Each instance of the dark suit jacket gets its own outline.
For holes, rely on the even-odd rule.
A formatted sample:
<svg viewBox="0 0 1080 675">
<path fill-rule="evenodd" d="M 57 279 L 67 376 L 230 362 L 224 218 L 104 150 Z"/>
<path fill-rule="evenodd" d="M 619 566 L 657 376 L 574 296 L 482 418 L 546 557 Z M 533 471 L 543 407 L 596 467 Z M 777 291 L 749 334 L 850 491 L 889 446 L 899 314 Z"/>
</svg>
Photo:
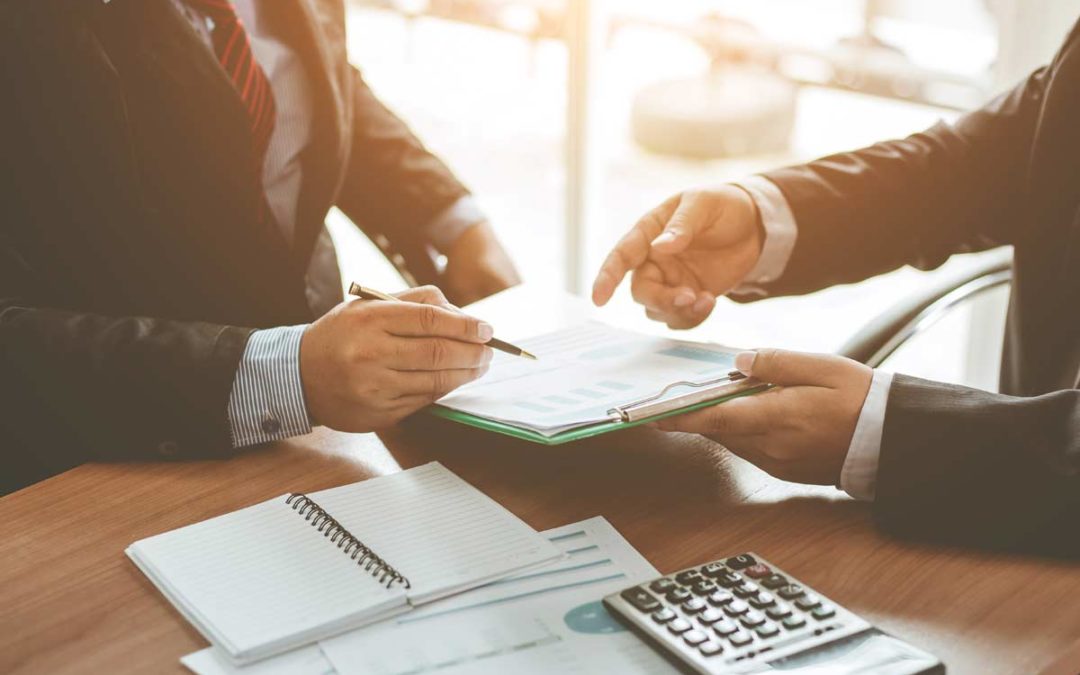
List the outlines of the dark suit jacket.
<svg viewBox="0 0 1080 675">
<path fill-rule="evenodd" d="M 282 0 L 265 4 L 306 63 L 315 97 L 314 137 L 306 152 L 295 244 L 289 247 L 275 225 L 259 223 L 260 180 L 254 175 L 250 134 L 239 98 L 214 56 L 169 0 L 68 1 L 64 0 L 4 0 L 0 10 L 0 280 L 0 493 L 87 460 L 230 453 L 226 408 L 234 372 L 252 329 L 309 322 L 304 275 L 314 240 L 331 205 L 338 205 L 354 219 L 387 223 L 393 235 L 416 240 L 423 225 L 467 191 L 372 94 L 346 59 L 342 0 Z"/>
<path fill-rule="evenodd" d="M 1080 391 L 1076 388 L 1080 358 L 1080 23 L 1051 63 L 993 102 L 950 125 L 942 123 L 920 134 L 767 174 L 790 202 L 799 229 L 796 247 L 783 277 L 768 289 L 772 294 L 806 293 L 834 284 L 854 282 L 907 264 L 929 270 L 955 253 L 1014 245 L 1015 269 L 999 395 L 897 375 L 890 391 L 882 441 L 875 510 L 878 523 L 892 533 L 942 542 L 1080 556 Z"/>
</svg>

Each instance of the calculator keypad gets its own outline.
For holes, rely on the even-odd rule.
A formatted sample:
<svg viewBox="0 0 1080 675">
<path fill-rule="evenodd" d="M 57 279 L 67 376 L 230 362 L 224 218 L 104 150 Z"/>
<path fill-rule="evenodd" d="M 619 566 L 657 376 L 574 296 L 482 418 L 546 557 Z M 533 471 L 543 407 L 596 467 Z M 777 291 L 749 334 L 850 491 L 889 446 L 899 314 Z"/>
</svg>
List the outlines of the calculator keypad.
<svg viewBox="0 0 1080 675">
<path fill-rule="evenodd" d="M 843 618 L 858 619 L 849 613 L 838 616 L 838 609 L 767 563 L 747 553 L 688 569 L 623 591 L 620 596 L 643 616 L 649 631 L 684 654 L 691 653 L 694 657 L 717 663 L 738 661 L 771 651 L 775 645 L 790 645 L 792 641 L 809 640 L 841 627 Z"/>
</svg>

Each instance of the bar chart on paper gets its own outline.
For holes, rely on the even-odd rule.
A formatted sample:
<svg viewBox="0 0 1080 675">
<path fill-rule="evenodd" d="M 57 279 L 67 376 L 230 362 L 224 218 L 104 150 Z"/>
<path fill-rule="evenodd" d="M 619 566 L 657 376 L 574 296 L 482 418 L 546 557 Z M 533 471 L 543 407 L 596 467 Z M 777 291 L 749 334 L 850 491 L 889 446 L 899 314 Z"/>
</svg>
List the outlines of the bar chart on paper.
<svg viewBox="0 0 1080 675">
<path fill-rule="evenodd" d="M 596 658 L 620 672 L 671 673 L 669 665 L 615 621 L 598 602 L 605 590 L 648 577 L 653 569 L 604 519 L 596 518 L 544 533 L 567 554 L 562 561 L 444 601 L 380 626 L 321 642 L 323 653 L 341 675 L 364 673 L 382 675 L 428 674 L 449 675 L 484 673 L 596 672 Z"/>
<path fill-rule="evenodd" d="M 700 383 L 726 375 L 733 369 L 735 350 L 712 344 L 686 342 L 622 331 L 597 322 L 588 322 L 573 327 L 521 341 L 523 346 L 539 357 L 537 362 L 496 355 L 488 374 L 439 400 L 438 405 L 455 411 L 517 426 L 550 437 L 566 431 L 611 420 L 613 409 L 635 400 L 664 393 L 658 400 L 686 393 L 677 386 L 665 391 L 673 383 Z"/>
</svg>

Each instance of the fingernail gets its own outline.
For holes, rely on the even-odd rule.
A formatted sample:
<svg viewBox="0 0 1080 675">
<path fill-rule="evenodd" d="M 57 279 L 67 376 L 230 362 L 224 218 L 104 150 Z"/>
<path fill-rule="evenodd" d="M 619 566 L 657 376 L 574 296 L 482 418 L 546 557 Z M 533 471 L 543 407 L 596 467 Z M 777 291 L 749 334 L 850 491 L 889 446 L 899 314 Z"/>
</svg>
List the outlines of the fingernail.
<svg viewBox="0 0 1080 675">
<path fill-rule="evenodd" d="M 746 376 L 751 376 L 754 363 L 757 356 L 757 353 L 753 351 L 745 351 L 737 354 L 734 361 L 736 368 Z"/>
<path fill-rule="evenodd" d="M 493 327 L 489 324 L 485 322 L 479 322 L 478 327 L 478 338 L 483 341 L 489 341 L 493 336 Z"/>
<path fill-rule="evenodd" d="M 663 232 L 651 242 L 655 245 L 658 244 L 666 244 L 675 241 L 676 237 L 674 233 L 669 231 Z"/>
<path fill-rule="evenodd" d="M 693 311 L 698 314 L 700 314 L 708 311 L 712 305 L 712 300 L 706 296 L 698 299 L 693 303 Z"/>
<path fill-rule="evenodd" d="M 681 292 L 675 296 L 673 303 L 676 308 L 684 308 L 694 303 L 694 296 L 692 292 Z"/>
<path fill-rule="evenodd" d="M 490 364 L 493 359 L 494 351 L 490 348 L 484 348 L 484 353 L 482 361 L 482 367 L 487 368 Z"/>
</svg>

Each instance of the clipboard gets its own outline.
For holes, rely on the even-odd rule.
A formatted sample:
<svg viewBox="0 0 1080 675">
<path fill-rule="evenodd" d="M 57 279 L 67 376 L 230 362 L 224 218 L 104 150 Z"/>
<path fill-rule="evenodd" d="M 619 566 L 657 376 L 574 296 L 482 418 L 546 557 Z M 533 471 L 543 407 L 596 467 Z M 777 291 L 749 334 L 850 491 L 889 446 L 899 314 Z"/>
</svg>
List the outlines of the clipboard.
<svg viewBox="0 0 1080 675">
<path fill-rule="evenodd" d="M 701 381 L 680 381 L 666 385 L 661 391 L 647 397 L 626 402 L 609 410 L 609 420 L 570 429 L 551 435 L 546 435 L 531 429 L 455 410 L 437 404 L 427 407 L 426 412 L 431 415 L 473 427 L 548 446 L 555 446 L 637 426 L 658 420 L 694 411 L 741 397 L 762 392 L 774 386 L 745 376 L 740 371 L 732 371 L 722 377 Z M 677 388 L 687 388 L 691 391 L 665 399 L 670 391 Z"/>
</svg>

